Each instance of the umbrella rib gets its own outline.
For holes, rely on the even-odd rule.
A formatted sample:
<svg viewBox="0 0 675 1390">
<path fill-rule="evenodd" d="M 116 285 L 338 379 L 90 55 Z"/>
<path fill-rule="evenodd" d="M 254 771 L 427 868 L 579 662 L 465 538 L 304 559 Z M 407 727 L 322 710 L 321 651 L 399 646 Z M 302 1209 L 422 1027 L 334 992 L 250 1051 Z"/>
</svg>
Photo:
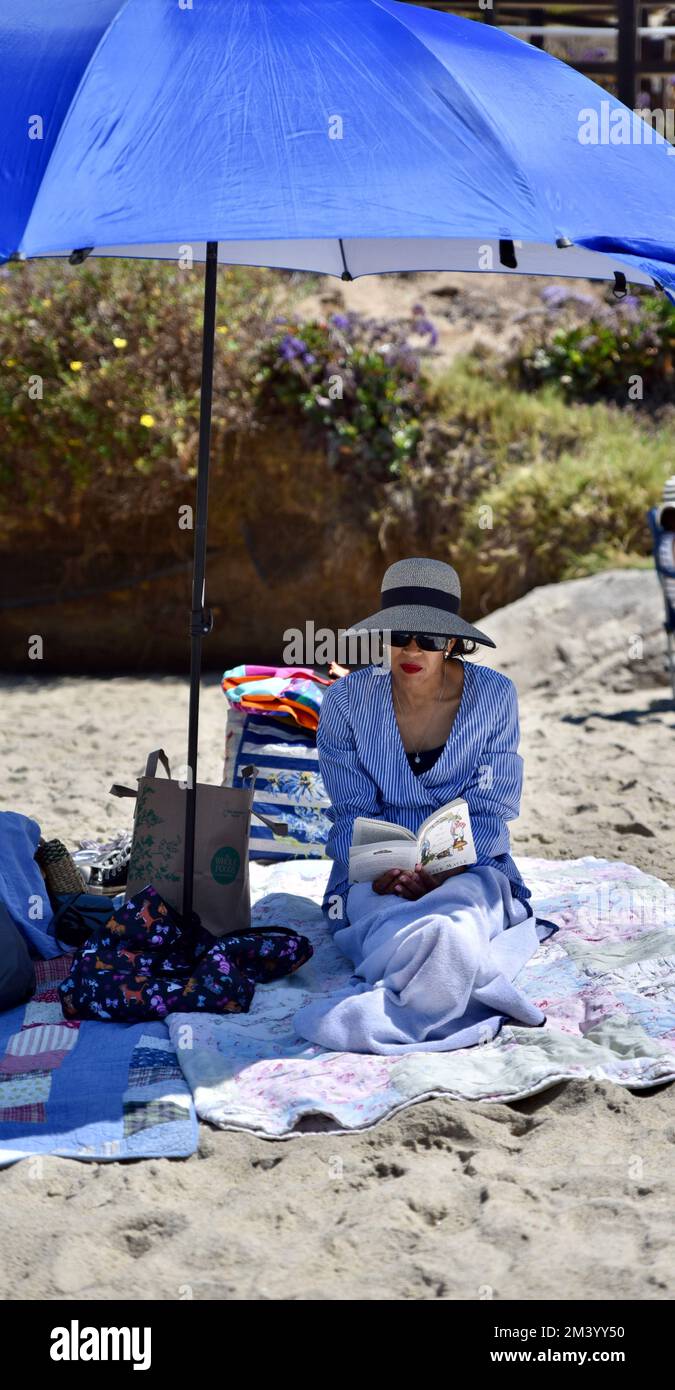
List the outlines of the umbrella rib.
<svg viewBox="0 0 675 1390">
<path fill-rule="evenodd" d="M 348 268 L 347 264 L 343 239 L 339 237 L 339 244 L 343 268 L 343 272 L 341 277 L 343 281 L 352 281 L 353 277 Z"/>
</svg>

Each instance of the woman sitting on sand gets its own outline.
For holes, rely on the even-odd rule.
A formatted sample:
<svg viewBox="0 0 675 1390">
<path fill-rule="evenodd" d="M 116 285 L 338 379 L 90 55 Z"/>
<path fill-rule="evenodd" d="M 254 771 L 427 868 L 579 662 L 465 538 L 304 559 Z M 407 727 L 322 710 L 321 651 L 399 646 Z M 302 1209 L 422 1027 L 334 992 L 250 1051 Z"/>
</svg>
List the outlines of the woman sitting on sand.
<svg viewBox="0 0 675 1390">
<path fill-rule="evenodd" d="M 465 663 L 464 656 L 493 641 L 460 617 L 460 582 L 454 568 L 432 559 L 407 559 L 391 565 L 383 578 L 380 610 L 350 630 L 384 633 L 391 659 L 388 666 L 367 666 L 338 679 L 324 695 L 317 737 L 320 770 L 331 803 L 328 854 L 334 861 L 323 902 L 337 944 L 353 963 L 357 979 L 344 990 L 301 1009 L 294 1019 L 298 1035 L 332 1049 L 387 1053 L 452 1049 L 493 1038 L 505 1018 L 540 1027 L 546 1017 L 511 982 L 553 926 L 538 924 L 528 901 L 531 895 L 511 857 L 507 822 L 518 815 L 522 780 L 517 699 L 514 683 L 491 668 Z M 416 832 L 432 810 L 463 797 L 468 804 L 478 863 L 432 876 L 418 864 L 414 871 L 391 869 L 372 883 L 348 883 L 349 851 L 355 817 L 364 816 L 396 823 Z"/>
</svg>

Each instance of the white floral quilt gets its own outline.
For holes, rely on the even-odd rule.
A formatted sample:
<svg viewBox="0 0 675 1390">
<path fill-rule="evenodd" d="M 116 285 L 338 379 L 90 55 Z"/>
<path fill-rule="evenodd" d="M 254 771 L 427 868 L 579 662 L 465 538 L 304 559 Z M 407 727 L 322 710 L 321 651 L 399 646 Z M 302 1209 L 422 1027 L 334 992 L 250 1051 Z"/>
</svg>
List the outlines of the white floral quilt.
<svg viewBox="0 0 675 1390">
<path fill-rule="evenodd" d="M 556 922 L 561 929 L 542 945 L 518 977 L 518 985 L 548 1014 L 546 1026 L 536 1029 L 505 1025 L 494 1042 L 453 1052 L 390 1056 L 332 1053 L 298 1038 L 293 1029 L 294 1012 L 322 992 L 331 992 L 349 982 L 350 965 L 333 944 L 319 907 L 329 867 L 324 861 L 297 860 L 268 867 L 251 864 L 254 922 L 293 926 L 311 938 L 314 957 L 293 976 L 258 988 L 248 1015 L 171 1015 L 166 1022 L 200 1117 L 224 1129 L 243 1129 L 268 1138 L 287 1138 L 315 1129 L 347 1132 L 366 1128 L 405 1106 L 441 1094 L 477 1101 L 512 1101 L 537 1092 L 568 1078 L 602 1079 L 637 1089 L 675 1079 L 675 889 L 630 865 L 587 857 L 572 861 L 518 860 L 538 914 Z"/>
</svg>

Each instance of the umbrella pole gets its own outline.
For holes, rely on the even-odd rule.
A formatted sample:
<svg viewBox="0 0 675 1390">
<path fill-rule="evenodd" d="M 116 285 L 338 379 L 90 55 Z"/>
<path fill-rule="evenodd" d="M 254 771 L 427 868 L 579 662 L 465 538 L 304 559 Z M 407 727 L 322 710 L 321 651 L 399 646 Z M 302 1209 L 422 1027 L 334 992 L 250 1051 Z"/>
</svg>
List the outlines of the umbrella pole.
<svg viewBox="0 0 675 1390">
<path fill-rule="evenodd" d="M 211 631 L 213 620 L 210 610 L 205 608 L 205 580 L 211 426 L 218 257 L 218 242 L 207 242 L 206 254 L 203 324 L 199 443 L 196 504 L 194 523 L 194 550 L 191 621 L 190 625 L 191 655 L 188 736 L 187 790 L 185 825 L 183 893 L 183 918 L 186 923 L 190 922 L 192 912 L 195 840 L 200 687 L 203 637 Z"/>
</svg>

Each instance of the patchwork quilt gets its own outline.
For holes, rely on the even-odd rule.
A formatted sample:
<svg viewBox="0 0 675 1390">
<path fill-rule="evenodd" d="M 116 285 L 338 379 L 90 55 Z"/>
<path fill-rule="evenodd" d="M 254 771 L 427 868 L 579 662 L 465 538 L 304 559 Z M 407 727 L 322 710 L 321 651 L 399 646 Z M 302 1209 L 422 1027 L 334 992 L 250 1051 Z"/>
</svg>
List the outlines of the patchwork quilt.
<svg viewBox="0 0 675 1390">
<path fill-rule="evenodd" d="M 197 1123 L 192 1096 L 163 1023 L 121 1024 L 64 1020 L 57 987 L 67 977 L 72 957 L 63 956 L 36 964 L 37 988 L 29 1002 L 0 1015 L 0 1166 L 25 1158 L 45 1154 L 95 1160 L 152 1157 L 187 1157 L 197 1149 Z"/>
</svg>

